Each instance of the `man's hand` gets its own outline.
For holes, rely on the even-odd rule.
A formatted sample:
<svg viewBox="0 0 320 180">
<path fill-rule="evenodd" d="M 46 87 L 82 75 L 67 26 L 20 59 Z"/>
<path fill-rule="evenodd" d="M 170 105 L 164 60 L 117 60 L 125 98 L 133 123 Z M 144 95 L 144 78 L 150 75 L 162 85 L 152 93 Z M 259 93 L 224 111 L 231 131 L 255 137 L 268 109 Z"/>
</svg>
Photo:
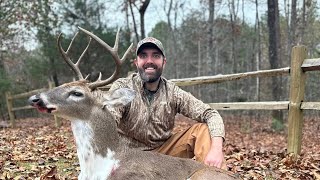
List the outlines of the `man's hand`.
<svg viewBox="0 0 320 180">
<path fill-rule="evenodd" d="M 223 147 L 223 141 L 222 137 L 213 137 L 212 140 L 211 147 L 204 161 L 205 164 L 211 166 L 218 167 L 216 168 L 221 168 L 224 160 Z"/>
</svg>

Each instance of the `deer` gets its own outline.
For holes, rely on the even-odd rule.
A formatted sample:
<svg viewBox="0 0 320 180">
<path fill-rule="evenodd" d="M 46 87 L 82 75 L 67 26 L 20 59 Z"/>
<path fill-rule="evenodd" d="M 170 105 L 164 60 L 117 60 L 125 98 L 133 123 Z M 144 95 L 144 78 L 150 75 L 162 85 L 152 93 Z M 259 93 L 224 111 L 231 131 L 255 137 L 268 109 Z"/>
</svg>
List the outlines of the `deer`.
<svg viewBox="0 0 320 180">
<path fill-rule="evenodd" d="M 238 177 L 225 170 L 207 166 L 194 160 L 174 157 L 150 151 L 144 151 L 131 148 L 122 140 L 117 131 L 117 125 L 114 117 L 112 113 L 112 108 L 116 107 L 129 105 L 135 96 L 135 92 L 127 88 L 123 88 L 112 91 L 103 91 L 98 88 L 111 83 L 117 79 L 121 66 L 126 58 L 131 49 L 133 44 L 131 44 L 120 60 L 118 53 L 119 29 L 116 35 L 115 43 L 113 47 L 110 46 L 97 36 L 90 32 L 78 26 L 79 29 L 72 39 L 66 51 L 62 48 L 61 41 L 61 34 L 58 36 L 57 41 L 58 48 L 63 58 L 77 76 L 78 80 L 72 82 L 66 83 L 42 93 L 31 96 L 28 100 L 29 104 L 43 113 L 50 113 L 71 121 L 71 127 L 76 144 L 78 158 L 80 166 L 79 180 L 97 179 L 98 180 L 123 180 L 127 179 L 136 180 L 149 179 L 158 180 L 162 179 L 167 180 L 182 180 L 231 179 L 238 179 Z M 110 53 L 115 62 L 116 67 L 112 75 L 108 78 L 104 80 L 101 79 L 101 73 L 96 81 L 90 83 L 82 74 L 80 70 L 79 65 L 90 44 L 92 38 Z M 89 36 L 89 40 L 88 44 L 75 64 L 69 55 L 69 51 L 79 31 L 84 33 Z"/>
</svg>

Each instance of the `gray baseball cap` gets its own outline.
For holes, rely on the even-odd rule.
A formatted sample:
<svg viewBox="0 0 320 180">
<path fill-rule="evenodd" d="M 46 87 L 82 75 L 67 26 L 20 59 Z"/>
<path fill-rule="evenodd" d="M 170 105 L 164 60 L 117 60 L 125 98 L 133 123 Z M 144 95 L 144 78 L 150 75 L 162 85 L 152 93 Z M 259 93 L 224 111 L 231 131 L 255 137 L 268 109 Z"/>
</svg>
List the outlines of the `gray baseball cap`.
<svg viewBox="0 0 320 180">
<path fill-rule="evenodd" d="M 157 39 L 153 37 L 147 37 L 138 42 L 136 51 L 136 55 L 138 55 L 144 47 L 154 47 L 158 49 L 162 54 L 164 57 L 165 55 L 165 51 L 161 42 Z"/>
</svg>

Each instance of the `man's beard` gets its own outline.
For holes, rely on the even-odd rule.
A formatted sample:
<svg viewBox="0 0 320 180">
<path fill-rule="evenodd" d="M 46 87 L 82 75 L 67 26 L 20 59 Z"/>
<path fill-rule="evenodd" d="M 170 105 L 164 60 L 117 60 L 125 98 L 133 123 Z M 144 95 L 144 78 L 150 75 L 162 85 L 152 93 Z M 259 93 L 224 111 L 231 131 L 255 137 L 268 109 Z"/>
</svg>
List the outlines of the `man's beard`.
<svg viewBox="0 0 320 180">
<path fill-rule="evenodd" d="M 148 64 L 141 68 L 138 68 L 138 71 L 142 80 L 143 80 L 143 82 L 151 83 L 155 82 L 159 79 L 162 74 L 163 68 L 163 66 L 159 68 L 154 65 L 148 65 Z M 151 67 L 153 67 L 155 70 L 155 74 L 149 75 L 151 74 L 147 74 L 146 75 L 145 70 L 148 66 Z"/>
</svg>

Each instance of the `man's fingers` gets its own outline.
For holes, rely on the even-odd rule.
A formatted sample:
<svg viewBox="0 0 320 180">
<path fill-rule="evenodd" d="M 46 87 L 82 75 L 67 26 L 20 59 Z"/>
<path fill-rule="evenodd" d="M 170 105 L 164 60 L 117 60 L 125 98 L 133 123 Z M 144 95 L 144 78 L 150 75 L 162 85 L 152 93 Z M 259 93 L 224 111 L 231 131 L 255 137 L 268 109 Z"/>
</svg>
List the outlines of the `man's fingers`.
<svg viewBox="0 0 320 180">
<path fill-rule="evenodd" d="M 222 162 L 218 162 L 214 165 L 216 166 L 214 167 L 221 168 L 222 164 Z"/>
<path fill-rule="evenodd" d="M 208 163 L 210 167 L 211 166 L 216 167 L 218 168 L 221 168 L 222 164 L 222 162 L 217 161 L 215 162 Z"/>
<path fill-rule="evenodd" d="M 213 166 L 216 167 L 216 165 L 219 165 L 215 162 L 205 162 L 205 164 L 209 166 Z"/>
<path fill-rule="evenodd" d="M 222 161 L 215 161 L 205 160 L 204 163 L 205 164 L 209 166 L 220 168 L 222 167 Z"/>
</svg>

